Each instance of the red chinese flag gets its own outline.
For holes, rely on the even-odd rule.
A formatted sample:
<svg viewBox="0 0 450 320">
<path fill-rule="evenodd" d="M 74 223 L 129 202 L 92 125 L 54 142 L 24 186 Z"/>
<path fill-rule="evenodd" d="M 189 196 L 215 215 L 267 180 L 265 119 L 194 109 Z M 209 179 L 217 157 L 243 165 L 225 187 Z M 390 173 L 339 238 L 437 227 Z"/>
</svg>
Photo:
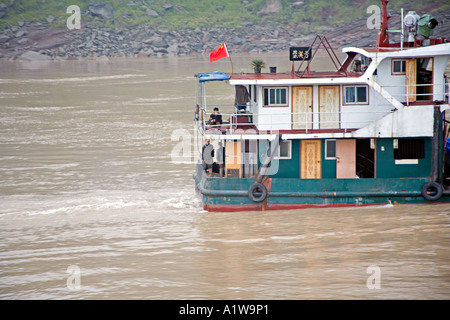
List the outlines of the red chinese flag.
<svg viewBox="0 0 450 320">
<path fill-rule="evenodd" d="M 213 62 L 218 60 L 229 56 L 227 48 L 225 43 L 224 42 L 221 46 L 210 53 L 210 62 Z"/>
</svg>

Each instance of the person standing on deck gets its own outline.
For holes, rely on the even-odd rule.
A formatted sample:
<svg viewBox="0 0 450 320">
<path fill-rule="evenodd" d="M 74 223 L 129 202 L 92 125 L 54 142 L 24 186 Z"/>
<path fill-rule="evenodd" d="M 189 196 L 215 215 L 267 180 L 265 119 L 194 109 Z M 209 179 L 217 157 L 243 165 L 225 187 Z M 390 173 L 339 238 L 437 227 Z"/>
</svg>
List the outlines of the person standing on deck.
<svg viewBox="0 0 450 320">
<path fill-rule="evenodd" d="M 217 155 L 217 163 L 219 166 L 219 173 L 220 177 L 223 177 L 224 175 L 224 171 L 225 155 L 224 148 L 221 141 L 220 143 L 219 141 L 219 147 L 218 147 L 216 155 Z"/>
<path fill-rule="evenodd" d="M 246 87 L 242 85 L 239 85 L 235 87 L 235 105 L 237 113 L 241 112 L 245 112 L 247 103 L 250 101 L 248 92 Z"/>
<path fill-rule="evenodd" d="M 212 174 L 212 169 L 214 153 L 214 148 L 210 143 L 210 139 L 205 139 L 205 144 L 202 148 L 202 162 L 204 166 L 205 171 L 210 174 Z"/>
</svg>

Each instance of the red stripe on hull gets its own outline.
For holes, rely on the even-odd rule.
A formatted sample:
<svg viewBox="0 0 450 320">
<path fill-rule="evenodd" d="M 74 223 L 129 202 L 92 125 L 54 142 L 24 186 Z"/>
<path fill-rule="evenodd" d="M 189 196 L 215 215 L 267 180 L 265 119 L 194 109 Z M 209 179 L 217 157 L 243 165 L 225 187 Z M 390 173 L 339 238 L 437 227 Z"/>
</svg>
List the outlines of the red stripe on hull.
<svg viewBox="0 0 450 320">
<path fill-rule="evenodd" d="M 368 204 L 329 204 L 325 205 L 319 204 L 277 204 L 265 205 L 261 204 L 249 205 L 208 205 L 204 204 L 203 208 L 207 211 L 212 212 L 228 212 L 251 211 L 255 211 L 278 210 L 290 210 L 299 209 L 318 208 L 341 207 L 356 207 L 371 206 L 375 206 L 386 205 L 383 203 L 372 203 Z"/>
</svg>

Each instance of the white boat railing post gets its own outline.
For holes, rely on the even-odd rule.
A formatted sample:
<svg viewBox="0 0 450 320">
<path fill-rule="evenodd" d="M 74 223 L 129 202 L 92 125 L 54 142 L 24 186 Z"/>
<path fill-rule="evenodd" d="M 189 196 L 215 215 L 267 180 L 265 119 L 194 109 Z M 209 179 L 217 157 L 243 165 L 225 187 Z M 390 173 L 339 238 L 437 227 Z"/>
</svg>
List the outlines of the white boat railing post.
<svg viewBox="0 0 450 320">
<path fill-rule="evenodd" d="M 230 118 L 230 134 L 234 133 L 233 132 L 233 115 L 230 115 L 229 120 Z"/>
<path fill-rule="evenodd" d="M 308 125 L 308 117 L 306 113 L 305 116 L 305 125 L 306 133 L 308 133 L 308 128 L 309 130 Z"/>
<path fill-rule="evenodd" d="M 406 85 L 406 105 L 409 106 L 409 85 Z"/>
</svg>

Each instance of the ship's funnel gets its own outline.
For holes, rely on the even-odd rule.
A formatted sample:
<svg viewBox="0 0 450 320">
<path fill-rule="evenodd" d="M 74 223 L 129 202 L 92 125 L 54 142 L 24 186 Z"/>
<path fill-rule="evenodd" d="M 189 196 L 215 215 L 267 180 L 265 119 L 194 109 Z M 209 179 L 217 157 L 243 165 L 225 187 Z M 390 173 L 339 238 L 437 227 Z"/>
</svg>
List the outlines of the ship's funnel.
<svg viewBox="0 0 450 320">
<path fill-rule="evenodd" d="M 420 18 L 418 24 L 418 34 L 424 37 L 424 38 L 428 38 L 433 35 L 434 29 L 439 23 L 438 22 L 434 17 L 428 14 L 426 14 L 421 17 Z"/>
</svg>

